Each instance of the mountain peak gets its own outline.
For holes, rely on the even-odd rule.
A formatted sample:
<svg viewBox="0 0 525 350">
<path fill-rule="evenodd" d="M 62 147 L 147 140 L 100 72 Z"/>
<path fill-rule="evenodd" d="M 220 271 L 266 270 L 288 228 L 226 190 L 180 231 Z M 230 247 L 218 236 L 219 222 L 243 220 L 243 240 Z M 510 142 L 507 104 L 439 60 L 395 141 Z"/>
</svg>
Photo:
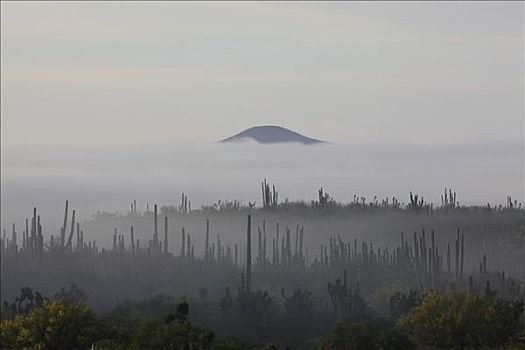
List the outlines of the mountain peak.
<svg viewBox="0 0 525 350">
<path fill-rule="evenodd" d="M 289 129 L 280 126 L 269 125 L 265 126 L 258 126 L 252 127 L 221 141 L 225 143 L 236 142 L 247 140 L 252 140 L 262 144 L 283 143 L 289 143 L 312 144 L 323 143 L 323 141 L 316 139 L 307 137 Z"/>
</svg>

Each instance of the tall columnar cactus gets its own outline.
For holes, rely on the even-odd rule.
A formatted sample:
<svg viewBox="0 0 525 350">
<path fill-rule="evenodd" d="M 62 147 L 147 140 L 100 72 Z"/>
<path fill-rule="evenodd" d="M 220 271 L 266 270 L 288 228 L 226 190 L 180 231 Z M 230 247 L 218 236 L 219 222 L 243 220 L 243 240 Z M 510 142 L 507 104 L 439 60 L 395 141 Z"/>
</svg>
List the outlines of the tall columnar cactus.
<svg viewBox="0 0 525 350">
<path fill-rule="evenodd" d="M 130 228 L 131 248 L 132 254 L 135 254 L 135 249 L 134 232 L 134 228 L 132 224 Z"/>
<path fill-rule="evenodd" d="M 248 215 L 247 228 L 247 232 L 246 265 L 246 286 L 245 291 L 248 296 L 251 292 L 251 238 L 251 214 Z"/>
<path fill-rule="evenodd" d="M 29 221 L 27 217 L 25 220 L 25 244 L 24 249 L 27 249 L 29 245 Z"/>
<path fill-rule="evenodd" d="M 67 242 L 66 246 L 65 247 L 66 249 L 70 249 L 71 248 L 73 233 L 74 235 L 75 223 L 75 210 L 72 211 L 72 216 L 71 229 Z"/>
<path fill-rule="evenodd" d="M 235 243 L 235 258 L 234 263 L 235 261 L 235 267 L 239 266 L 238 265 L 238 245 L 239 244 Z"/>
<path fill-rule="evenodd" d="M 37 247 L 38 247 L 37 242 L 38 231 L 37 220 L 37 209 L 35 206 L 33 209 L 33 213 L 31 231 L 31 254 L 33 263 L 36 263 Z"/>
<path fill-rule="evenodd" d="M 290 236 L 290 230 L 287 226 L 286 228 L 286 264 L 289 265 L 291 261 L 291 257 L 292 255 L 291 251 Z"/>
<path fill-rule="evenodd" d="M 263 246 L 262 250 L 263 254 L 263 264 L 266 265 L 267 263 L 266 246 L 266 234 L 264 230 L 263 231 Z"/>
<path fill-rule="evenodd" d="M 417 211 L 422 209 L 424 206 L 424 199 L 423 197 L 419 198 L 419 195 L 413 195 L 411 191 L 409 196 L 410 200 L 409 207 L 410 208 Z"/>
<path fill-rule="evenodd" d="M 204 258 L 205 256 L 205 261 L 208 261 L 209 251 L 209 219 L 206 219 L 206 230 L 205 247 L 205 253 Z"/>
<path fill-rule="evenodd" d="M 17 239 L 17 235 L 15 225 L 15 223 L 13 223 L 12 226 L 12 238 L 13 252 L 15 256 L 18 252 Z"/>
<path fill-rule="evenodd" d="M 164 242 L 163 246 L 164 252 L 166 255 L 168 252 L 168 219 L 167 215 L 164 219 Z"/>
<path fill-rule="evenodd" d="M 300 256 L 299 257 L 302 262 L 304 256 L 303 253 L 303 245 L 304 231 L 304 227 L 301 227 L 300 234 L 300 243 L 299 241 L 300 248 L 299 252 Z"/>
<path fill-rule="evenodd" d="M 43 253 L 44 243 L 42 226 L 40 222 L 40 215 L 38 215 L 37 218 L 38 231 L 37 233 L 38 247 L 37 252 L 38 250 L 38 261 L 40 262 L 41 258 L 42 260 Z"/>
<path fill-rule="evenodd" d="M 220 236 L 221 235 L 217 234 L 217 259 L 219 262 L 222 258 L 222 247 L 221 243 Z"/>
<path fill-rule="evenodd" d="M 263 208 L 266 209 L 273 209 L 277 208 L 278 200 L 278 193 L 275 188 L 275 186 L 270 187 L 265 178 L 264 180 L 261 184 L 262 190 Z"/>
<path fill-rule="evenodd" d="M 186 228 L 182 227 L 182 232 L 181 247 L 181 251 L 180 255 L 183 259 L 185 256 L 185 248 L 186 250 L 185 241 L 185 229 Z"/>
<path fill-rule="evenodd" d="M 155 204 L 154 207 L 154 229 L 153 244 L 153 248 L 156 252 L 158 245 L 158 233 L 157 214 L 157 204 Z"/>
<path fill-rule="evenodd" d="M 192 258 L 191 249 L 192 245 L 191 244 L 191 239 L 190 234 L 187 234 L 187 251 L 186 255 L 189 259 Z"/>
<path fill-rule="evenodd" d="M 441 197 L 442 207 L 447 208 L 454 208 L 456 207 L 458 202 L 456 200 L 456 192 L 453 192 L 450 188 L 447 193 L 447 188 L 445 188 L 444 193 Z"/>
<path fill-rule="evenodd" d="M 458 227 L 457 231 L 457 235 L 455 243 L 455 275 L 457 279 L 459 276 L 459 271 L 460 247 L 460 232 Z"/>
<path fill-rule="evenodd" d="M 279 242 L 280 244 L 279 238 L 280 228 L 279 223 L 276 223 L 276 242 L 275 246 L 276 256 L 276 264 L 279 264 L 281 260 L 280 258 L 279 251 Z"/>
<path fill-rule="evenodd" d="M 258 230 L 258 237 L 257 254 L 256 263 L 257 265 L 261 265 L 262 263 L 262 232 L 259 225 Z"/>
<path fill-rule="evenodd" d="M 66 199 L 65 207 L 65 211 L 63 224 L 61 232 L 61 246 L 64 247 L 65 243 L 65 237 L 67 225 L 68 209 L 68 205 L 69 201 L 67 200 Z"/>
<path fill-rule="evenodd" d="M 461 278 L 463 277 L 464 267 L 464 235 L 462 232 L 461 237 L 461 255 L 460 270 L 460 274 Z"/>
<path fill-rule="evenodd" d="M 335 202 L 334 200 L 328 193 L 324 192 L 322 187 L 321 187 L 318 192 L 318 202 L 319 206 L 324 208 L 329 206 Z"/>
<path fill-rule="evenodd" d="M 180 211 L 184 213 L 188 213 L 191 209 L 191 202 L 188 201 L 188 197 L 183 193 L 182 192 L 181 199 L 181 204 L 179 208 Z"/>
<path fill-rule="evenodd" d="M 452 276 L 451 269 L 451 256 L 450 243 L 448 243 L 447 246 L 447 268 L 448 276 L 450 277 Z"/>
</svg>

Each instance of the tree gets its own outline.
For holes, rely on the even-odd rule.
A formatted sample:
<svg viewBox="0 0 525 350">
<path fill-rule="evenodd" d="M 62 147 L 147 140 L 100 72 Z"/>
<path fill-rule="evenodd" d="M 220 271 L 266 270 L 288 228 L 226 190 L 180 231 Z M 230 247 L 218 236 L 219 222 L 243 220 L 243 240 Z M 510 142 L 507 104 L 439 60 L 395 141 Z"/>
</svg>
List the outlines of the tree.
<svg viewBox="0 0 525 350">
<path fill-rule="evenodd" d="M 85 303 L 71 303 L 64 300 L 50 301 L 45 299 L 43 304 L 30 310 L 27 314 L 16 315 L 13 319 L 2 321 L 0 325 L 0 331 L 3 347 L 13 349 L 33 348 L 38 349 L 88 349 L 93 342 L 102 337 L 103 325 Z"/>
<path fill-rule="evenodd" d="M 399 331 L 390 329 L 384 324 L 378 322 L 368 321 L 367 322 L 339 323 L 334 329 L 331 334 L 323 338 L 315 349 L 322 350 L 387 350 L 402 349 L 409 350 L 415 347 L 406 336 Z"/>
<path fill-rule="evenodd" d="M 412 288 L 408 294 L 397 292 L 392 295 L 390 299 L 390 315 L 393 320 L 397 320 L 400 316 L 409 312 L 416 304 L 420 302 L 419 294 L 414 290 Z"/>
<path fill-rule="evenodd" d="M 232 337 L 225 337 L 223 338 L 217 339 L 214 343 L 212 349 L 215 350 L 246 350 L 251 348 L 249 345 L 242 342 L 236 338 Z"/>
<path fill-rule="evenodd" d="M 523 303 L 519 301 L 510 302 L 484 297 L 472 291 L 452 291 L 446 294 L 442 294 L 435 290 L 430 290 L 424 296 L 421 302 L 408 313 L 402 316 L 398 321 L 398 326 L 407 331 L 416 343 L 422 345 L 428 345 L 440 348 L 460 348 L 490 346 L 495 347 L 504 345 L 520 331 L 520 316 L 523 312 Z"/>
<path fill-rule="evenodd" d="M 187 301 L 176 305 L 176 312 L 164 318 L 160 317 L 138 317 L 130 316 L 120 320 L 120 322 L 112 331 L 111 336 L 96 343 L 95 345 L 97 349 L 139 349 L 143 350 L 152 349 L 180 350 L 195 349 L 210 349 L 213 343 L 215 336 L 212 331 L 191 324 L 188 319 L 189 313 L 189 307 Z"/>
</svg>

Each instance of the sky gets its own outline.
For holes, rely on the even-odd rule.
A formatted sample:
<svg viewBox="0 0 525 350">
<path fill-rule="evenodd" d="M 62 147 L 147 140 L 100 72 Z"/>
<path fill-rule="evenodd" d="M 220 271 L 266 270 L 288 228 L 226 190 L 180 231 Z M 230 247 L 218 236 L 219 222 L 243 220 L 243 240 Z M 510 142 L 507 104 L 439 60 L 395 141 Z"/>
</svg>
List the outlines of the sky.
<svg viewBox="0 0 525 350">
<path fill-rule="evenodd" d="M 3 223 L 27 217 L 36 204 L 45 220 L 60 220 L 66 198 L 83 221 L 96 211 L 125 212 L 134 198 L 144 207 L 146 203 L 177 204 L 182 191 L 188 195 L 195 207 L 224 199 L 260 202 L 260 182 L 265 178 L 279 188 L 281 198 L 313 200 L 321 186 L 339 201 L 350 202 L 355 194 L 369 198 L 395 196 L 406 203 L 409 191 L 423 195 L 427 201 L 439 204 L 444 187 L 455 189 L 462 204 L 505 204 L 507 195 L 524 202 L 524 2 L 302 2 L 17 2 L 1 1 L 1 214 Z M 279 125 L 331 143 L 311 148 L 297 146 L 219 145 L 214 142 L 256 125 Z"/>
<path fill-rule="evenodd" d="M 315 138 L 342 143 L 382 143 L 430 145 L 449 145 L 493 141 L 524 140 L 524 2 L 270 2 L 1 2 L 1 49 L 2 145 L 4 149 L 30 145 L 50 145 L 73 148 L 111 145 L 166 144 L 181 142 L 209 142 L 224 138 L 254 125 L 281 125 Z"/>
</svg>

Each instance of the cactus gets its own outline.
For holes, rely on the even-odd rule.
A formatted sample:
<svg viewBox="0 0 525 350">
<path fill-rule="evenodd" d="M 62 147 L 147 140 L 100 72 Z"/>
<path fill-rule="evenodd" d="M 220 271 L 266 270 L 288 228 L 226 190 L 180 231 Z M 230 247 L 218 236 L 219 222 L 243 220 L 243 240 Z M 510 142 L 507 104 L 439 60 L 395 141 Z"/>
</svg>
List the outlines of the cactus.
<svg viewBox="0 0 525 350">
<path fill-rule="evenodd" d="M 410 208 L 417 211 L 421 210 L 424 206 L 424 199 L 423 197 L 419 198 L 419 195 L 413 195 L 411 191 L 409 196 L 410 202 L 408 206 Z"/>
<path fill-rule="evenodd" d="M 206 219 L 206 230 L 205 247 L 205 261 L 208 261 L 209 251 L 209 219 Z"/>
<path fill-rule="evenodd" d="M 330 299 L 334 307 L 334 314 L 336 321 L 340 315 L 346 320 L 352 320 L 361 319 L 369 313 L 369 309 L 364 300 L 360 294 L 359 283 L 356 283 L 356 288 L 354 291 L 346 286 L 346 282 L 342 283 L 341 279 L 337 278 L 334 284 L 329 283 L 327 288 Z M 344 273 L 346 276 L 346 269 Z"/>
<path fill-rule="evenodd" d="M 284 300 L 284 306 L 287 314 L 294 316 L 301 317 L 311 317 L 313 310 L 313 303 L 311 299 L 312 293 L 306 289 L 303 290 L 299 289 L 295 290 L 290 298 L 287 297 L 284 288 L 281 289 L 281 294 Z"/>
<path fill-rule="evenodd" d="M 115 226 L 114 230 L 113 241 L 113 251 L 116 251 L 117 247 L 117 229 Z"/>
<path fill-rule="evenodd" d="M 235 261 L 234 259 L 235 267 L 239 266 L 238 265 L 238 245 L 239 244 L 235 243 Z"/>
<path fill-rule="evenodd" d="M 245 293 L 250 295 L 251 291 L 251 238 L 251 214 L 248 215 L 247 224 L 247 236 L 246 267 L 246 282 Z"/>
<path fill-rule="evenodd" d="M 182 237 L 181 250 L 180 257 L 183 258 L 185 257 L 185 229 L 186 228 L 182 227 Z"/>
<path fill-rule="evenodd" d="M 333 204 L 335 203 L 335 201 L 328 193 L 324 192 L 322 187 L 321 187 L 318 192 L 318 205 L 323 208 L 328 207 Z"/>
<path fill-rule="evenodd" d="M 275 186 L 270 187 L 265 178 L 264 180 L 261 184 L 262 189 L 263 207 L 265 209 L 276 209 L 278 204 L 278 193 L 275 188 Z"/>
<path fill-rule="evenodd" d="M 187 253 L 186 255 L 188 259 L 191 259 L 192 258 L 191 251 L 191 239 L 190 234 L 187 234 Z"/>
<path fill-rule="evenodd" d="M 158 247 L 158 234 L 157 215 L 157 204 L 155 204 L 154 207 L 154 227 L 153 246 L 153 250 L 156 251 Z"/>
<path fill-rule="evenodd" d="M 73 210 L 72 213 L 72 218 L 70 235 L 69 235 L 65 249 L 69 249 L 71 248 L 73 233 L 74 235 L 75 223 L 75 210 Z"/>
<path fill-rule="evenodd" d="M 132 254 L 135 254 L 135 249 L 134 232 L 134 228 L 132 224 L 130 228 L 130 232 L 131 246 Z"/>
<path fill-rule="evenodd" d="M 261 265 L 262 263 L 262 232 L 259 225 L 258 230 L 258 238 L 257 253 L 256 264 Z"/>
<path fill-rule="evenodd" d="M 168 254 L 168 219 L 167 215 L 164 219 L 164 225 L 165 231 L 163 248 L 165 254 Z"/>
<path fill-rule="evenodd" d="M 65 236 L 67 225 L 68 209 L 68 205 L 69 201 L 67 200 L 66 199 L 65 207 L 65 211 L 63 224 L 61 232 L 61 246 L 64 247 L 65 243 Z"/>
</svg>

